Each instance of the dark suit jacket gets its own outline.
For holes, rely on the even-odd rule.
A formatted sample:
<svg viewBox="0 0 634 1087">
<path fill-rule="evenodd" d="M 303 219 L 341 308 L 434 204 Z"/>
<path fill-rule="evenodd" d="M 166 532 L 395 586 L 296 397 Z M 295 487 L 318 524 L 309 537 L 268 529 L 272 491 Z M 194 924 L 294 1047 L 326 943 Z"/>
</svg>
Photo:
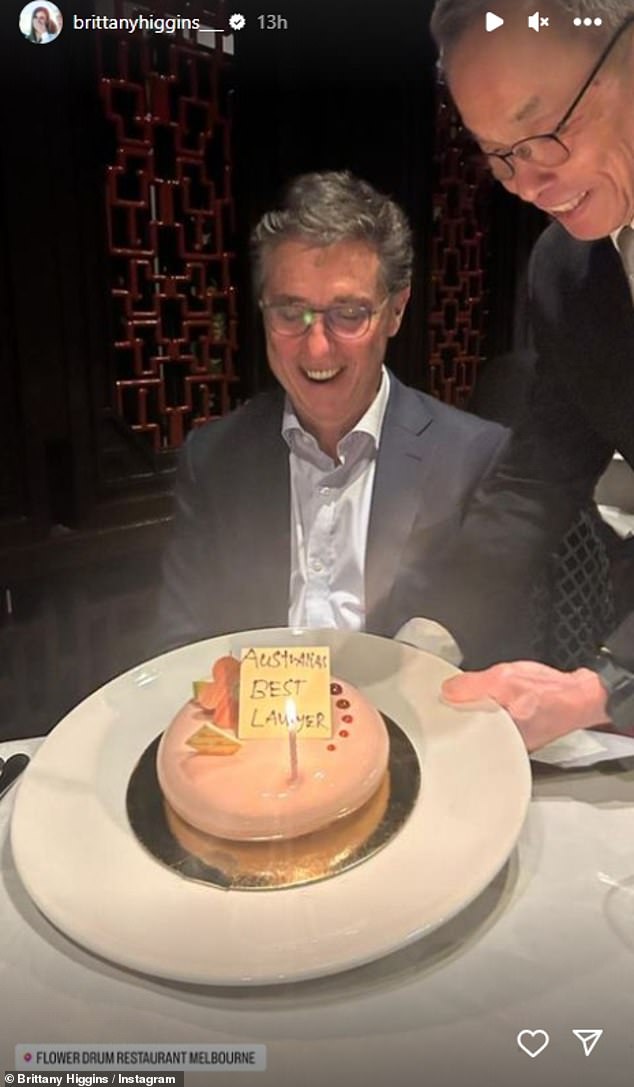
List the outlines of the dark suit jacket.
<svg viewBox="0 0 634 1087">
<path fill-rule="evenodd" d="M 556 546 L 579 509 L 591 500 L 598 479 L 616 449 L 634 467 L 634 308 L 619 255 L 610 239 L 587 244 L 573 239 L 557 224 L 552 224 L 538 241 L 531 262 L 532 317 L 537 358 L 535 379 L 525 415 L 497 467 L 480 490 L 464 522 L 455 563 L 455 597 L 443 602 L 444 622 L 450 626 L 457 611 L 460 616 L 463 652 L 470 666 L 480 667 L 500 658 L 500 645 L 507 660 L 531 655 L 529 637 L 520 620 L 526 612 L 525 602 L 537 569 Z M 634 598 L 617 602 L 619 613 L 627 616 L 607 641 L 620 661 L 634 669 Z"/>
<path fill-rule="evenodd" d="M 164 649 L 220 633 L 287 624 L 290 574 L 290 495 L 289 450 L 281 434 L 284 395 L 280 389 L 257 396 L 232 414 L 192 432 L 181 454 L 175 497 L 176 511 L 172 536 L 165 555 L 158 647 Z M 470 417 L 398 382 L 393 376 L 377 460 L 366 552 L 366 630 L 391 636 L 410 617 L 427 614 L 427 595 L 435 580 L 436 568 L 460 522 L 468 500 L 508 438 L 504 428 Z"/>
</svg>

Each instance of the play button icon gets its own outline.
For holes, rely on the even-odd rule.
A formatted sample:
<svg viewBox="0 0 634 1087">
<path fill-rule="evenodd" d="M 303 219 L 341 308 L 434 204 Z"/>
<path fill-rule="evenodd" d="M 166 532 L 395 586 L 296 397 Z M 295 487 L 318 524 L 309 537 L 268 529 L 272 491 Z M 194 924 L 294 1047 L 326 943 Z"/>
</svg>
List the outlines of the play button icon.
<svg viewBox="0 0 634 1087">
<path fill-rule="evenodd" d="M 485 28 L 487 32 L 494 31 L 504 24 L 504 19 L 489 10 L 485 16 Z"/>
</svg>

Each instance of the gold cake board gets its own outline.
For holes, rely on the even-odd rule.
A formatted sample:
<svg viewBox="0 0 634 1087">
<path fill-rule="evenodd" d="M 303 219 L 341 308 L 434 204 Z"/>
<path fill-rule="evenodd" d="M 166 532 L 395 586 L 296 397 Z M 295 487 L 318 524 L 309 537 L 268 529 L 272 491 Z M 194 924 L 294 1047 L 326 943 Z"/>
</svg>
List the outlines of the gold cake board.
<svg viewBox="0 0 634 1087">
<path fill-rule="evenodd" d="M 392 720 L 382 714 L 390 737 L 390 753 L 387 772 L 378 790 L 362 808 L 321 830 L 294 839 L 240 842 L 204 834 L 187 825 L 165 802 L 156 776 L 156 756 L 160 735 L 149 745 L 132 772 L 126 798 L 128 815 L 133 831 L 141 843 L 157 860 L 185 878 L 209 884 L 225 890 L 272 890 L 298 886 L 331 878 L 367 860 L 386 845 L 402 827 L 413 809 L 420 787 L 421 774 L 418 758 L 411 742 Z"/>
</svg>

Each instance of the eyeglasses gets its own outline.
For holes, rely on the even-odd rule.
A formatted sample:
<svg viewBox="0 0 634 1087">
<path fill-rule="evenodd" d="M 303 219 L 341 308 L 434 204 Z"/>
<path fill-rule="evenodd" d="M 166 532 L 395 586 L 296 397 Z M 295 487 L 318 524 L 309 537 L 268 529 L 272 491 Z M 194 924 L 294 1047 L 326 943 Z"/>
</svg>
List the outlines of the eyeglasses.
<svg viewBox="0 0 634 1087">
<path fill-rule="evenodd" d="M 511 146 L 508 152 L 485 153 L 494 176 L 501 181 L 508 180 L 515 175 L 514 157 L 521 162 L 550 167 L 562 165 L 571 155 L 570 149 L 559 139 L 559 134 L 577 107 L 622 34 L 634 21 L 634 16 L 630 16 L 617 30 L 600 55 L 590 74 L 564 115 L 552 132 L 522 139 Z"/>
<path fill-rule="evenodd" d="M 314 325 L 318 315 L 322 316 L 325 330 L 336 339 L 353 340 L 361 338 L 370 328 L 372 318 L 384 308 L 389 296 L 387 296 L 377 307 L 373 308 L 367 304 L 354 302 L 335 304 L 325 307 L 308 306 L 302 303 L 280 303 L 260 301 L 260 307 L 266 324 L 270 331 L 283 336 L 294 337 L 302 336 Z"/>
</svg>

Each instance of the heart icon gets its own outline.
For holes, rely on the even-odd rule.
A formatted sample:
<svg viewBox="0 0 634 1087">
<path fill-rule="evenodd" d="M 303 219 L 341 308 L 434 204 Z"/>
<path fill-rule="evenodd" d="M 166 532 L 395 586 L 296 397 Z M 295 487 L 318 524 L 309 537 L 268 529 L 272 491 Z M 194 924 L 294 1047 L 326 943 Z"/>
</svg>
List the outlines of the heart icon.
<svg viewBox="0 0 634 1087">
<path fill-rule="evenodd" d="M 536 1057 L 548 1046 L 550 1039 L 548 1034 L 544 1029 L 531 1030 L 526 1029 L 518 1033 L 516 1041 L 518 1045 L 526 1054 L 532 1058 Z"/>
</svg>

